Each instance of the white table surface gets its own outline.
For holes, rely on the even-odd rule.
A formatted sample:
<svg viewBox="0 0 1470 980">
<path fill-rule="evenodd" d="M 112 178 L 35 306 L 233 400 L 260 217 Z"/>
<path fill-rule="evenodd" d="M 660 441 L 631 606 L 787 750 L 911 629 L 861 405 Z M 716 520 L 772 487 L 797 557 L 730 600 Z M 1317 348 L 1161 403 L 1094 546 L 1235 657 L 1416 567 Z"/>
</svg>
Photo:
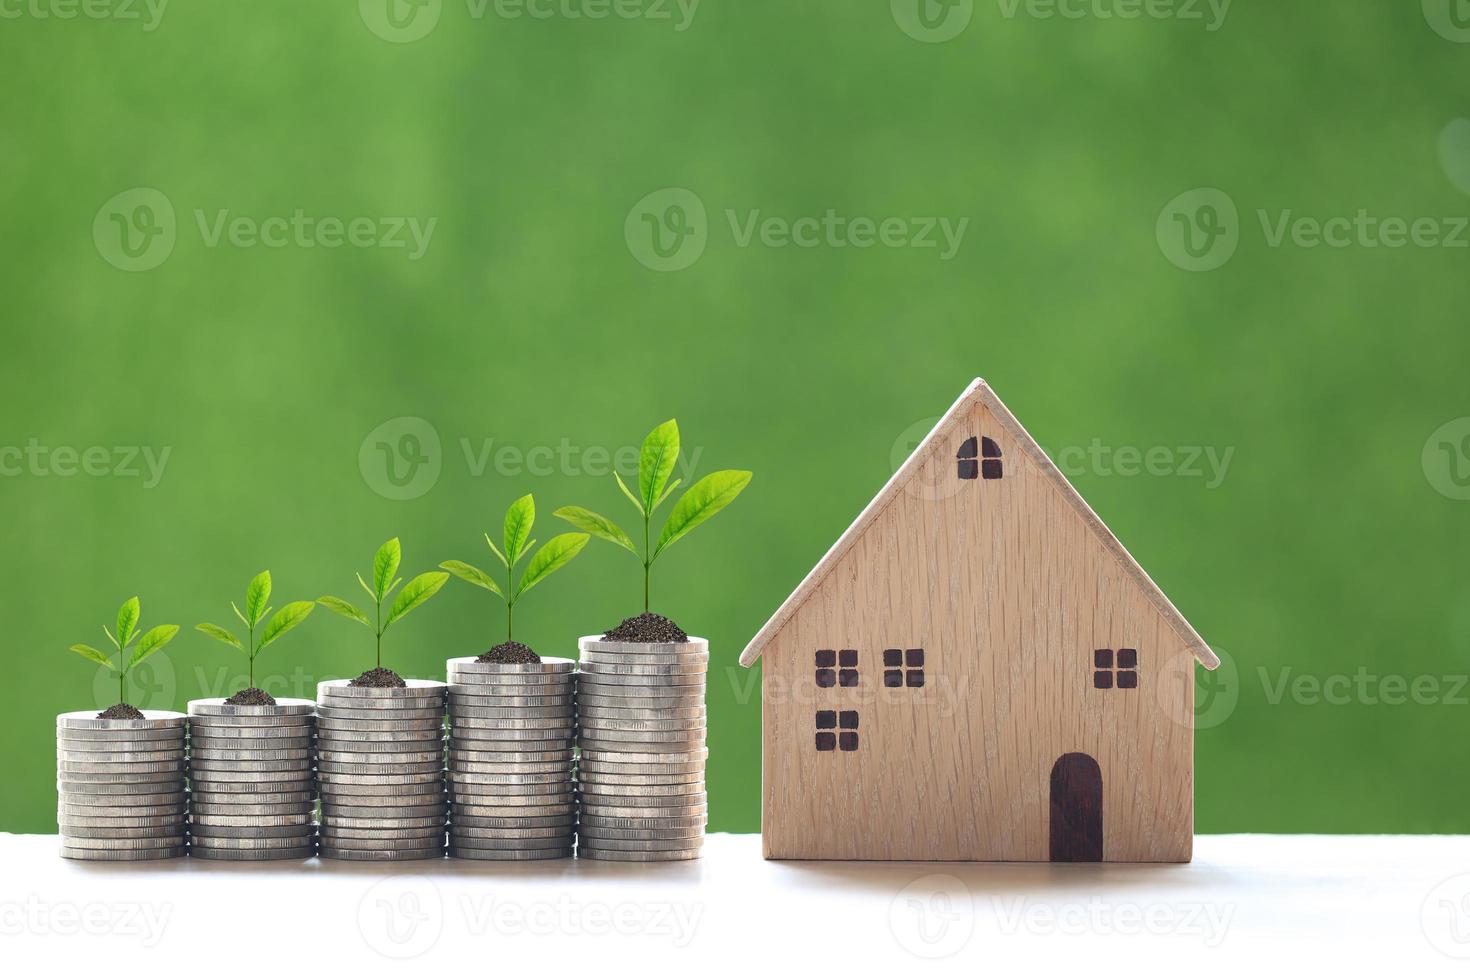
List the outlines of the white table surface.
<svg viewBox="0 0 1470 980">
<path fill-rule="evenodd" d="M 761 859 L 757 836 L 711 835 L 701 861 L 647 866 L 572 860 L 515 865 L 452 861 L 360 865 L 317 861 L 249 866 L 186 859 L 140 865 L 75 862 L 58 857 L 56 837 L 0 835 L 0 962 L 15 977 L 245 977 L 293 980 L 311 973 L 345 980 L 381 976 L 506 978 L 726 976 L 760 971 L 772 979 L 833 980 L 874 976 L 905 978 L 917 970 L 972 977 L 1045 977 L 1070 967 L 1105 976 L 1226 976 L 1264 967 L 1263 979 L 1292 974 L 1403 977 L 1470 976 L 1470 837 L 1215 836 L 1197 838 L 1195 863 L 1185 866 L 1084 866 L 769 862 Z"/>
</svg>

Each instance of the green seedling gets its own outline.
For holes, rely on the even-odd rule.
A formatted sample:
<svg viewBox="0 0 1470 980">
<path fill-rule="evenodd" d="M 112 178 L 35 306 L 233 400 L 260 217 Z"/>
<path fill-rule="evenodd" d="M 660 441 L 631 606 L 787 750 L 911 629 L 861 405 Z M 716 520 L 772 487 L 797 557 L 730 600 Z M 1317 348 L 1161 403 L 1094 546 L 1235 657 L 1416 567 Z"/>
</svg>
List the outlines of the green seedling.
<svg viewBox="0 0 1470 980">
<path fill-rule="evenodd" d="M 253 667 L 257 655 L 280 637 L 305 621 L 315 608 L 315 602 L 299 601 L 286 604 L 266 623 L 266 619 L 273 609 L 268 605 L 272 589 L 271 575 L 268 570 L 258 574 L 248 585 L 244 612 L 231 600 L 232 609 L 247 631 L 247 639 L 244 643 L 227 629 L 211 623 L 199 623 L 196 630 L 218 641 L 246 653 L 248 657 L 248 687 L 254 688 Z M 265 621 L 258 640 L 256 630 Z"/>
<path fill-rule="evenodd" d="M 126 704 L 126 678 L 132 670 L 175 638 L 179 630 L 178 625 L 159 625 L 143 633 L 140 628 L 141 607 L 137 596 L 124 601 L 118 612 L 114 632 L 104 624 L 103 629 L 115 650 L 117 659 L 89 645 L 80 643 L 72 645 L 69 650 L 116 673 L 119 685 L 119 702 Z"/>
<path fill-rule="evenodd" d="M 376 666 L 381 667 L 381 643 L 384 633 L 394 624 L 425 602 L 440 590 L 450 576 L 444 572 L 425 572 L 413 578 L 398 591 L 385 618 L 382 606 L 402 581 L 397 575 L 401 559 L 400 539 L 394 538 L 384 543 L 377 552 L 373 565 L 373 581 L 371 585 L 358 573 L 356 580 L 374 603 L 375 615 L 372 620 L 356 605 L 334 596 L 322 596 L 316 601 L 325 608 L 374 630 L 376 642 Z"/>
<path fill-rule="evenodd" d="M 564 533 L 551 538 L 530 559 L 517 584 L 514 573 L 516 565 L 531 552 L 537 542 L 530 537 L 535 518 L 534 495 L 527 494 L 512 503 L 506 513 L 503 524 L 502 546 L 498 547 L 488 532 L 484 536 L 489 547 L 505 569 L 505 583 L 504 588 L 489 574 L 477 567 L 458 560 L 444 561 L 439 567 L 465 581 L 494 593 L 502 598 L 506 607 L 507 641 L 513 639 L 513 609 L 520 597 L 573 559 L 585 546 L 591 537 L 586 533 Z"/>
<path fill-rule="evenodd" d="M 669 547 L 723 509 L 741 493 L 753 475 L 750 471 L 724 470 L 709 474 L 689 487 L 675 504 L 654 544 L 651 537 L 653 515 L 681 483 L 680 479 L 669 482 L 680 451 L 680 438 L 676 420 L 671 419 L 654 429 L 643 442 L 640 455 L 637 494 L 630 490 L 619 474 L 614 473 L 618 486 L 638 512 L 643 522 L 643 546 L 641 552 L 630 536 L 612 521 L 583 507 L 571 506 L 560 508 L 553 513 L 583 531 L 626 549 L 643 563 L 645 613 L 649 610 L 651 566 Z"/>
</svg>

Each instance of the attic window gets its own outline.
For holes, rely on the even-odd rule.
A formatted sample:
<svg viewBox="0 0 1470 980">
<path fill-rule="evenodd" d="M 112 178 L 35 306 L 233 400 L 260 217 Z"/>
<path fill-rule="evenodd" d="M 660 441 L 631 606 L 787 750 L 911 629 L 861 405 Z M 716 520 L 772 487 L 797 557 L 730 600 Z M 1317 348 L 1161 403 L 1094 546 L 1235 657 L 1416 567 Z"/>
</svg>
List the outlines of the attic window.
<svg viewBox="0 0 1470 980">
<path fill-rule="evenodd" d="M 815 683 L 818 688 L 830 688 L 835 686 L 850 687 L 859 686 L 858 653 L 857 649 L 822 649 L 815 652 Z"/>
<path fill-rule="evenodd" d="M 845 752 L 856 751 L 859 743 L 858 733 L 859 721 L 859 713 L 855 710 L 821 710 L 816 712 L 815 721 L 815 747 L 818 752 L 827 752 L 839 749 Z"/>
<path fill-rule="evenodd" d="M 924 686 L 925 678 L 924 666 L 925 660 L 925 651 L 921 648 L 898 649 L 892 648 L 884 651 L 883 656 L 884 663 L 883 682 L 885 688 L 898 688 L 903 687 L 918 688 Z"/>
<path fill-rule="evenodd" d="M 1094 663 L 1093 684 L 1095 689 L 1105 690 L 1114 689 L 1136 689 L 1138 685 L 1138 654 L 1136 648 L 1120 648 L 1115 651 L 1111 649 L 1098 649 L 1094 651 Z"/>
<path fill-rule="evenodd" d="M 1002 453 L 997 443 L 989 437 L 976 437 L 972 436 L 963 443 L 957 454 L 958 477 L 962 480 L 971 480 L 982 478 L 988 480 L 999 479 L 1003 477 Z"/>
</svg>

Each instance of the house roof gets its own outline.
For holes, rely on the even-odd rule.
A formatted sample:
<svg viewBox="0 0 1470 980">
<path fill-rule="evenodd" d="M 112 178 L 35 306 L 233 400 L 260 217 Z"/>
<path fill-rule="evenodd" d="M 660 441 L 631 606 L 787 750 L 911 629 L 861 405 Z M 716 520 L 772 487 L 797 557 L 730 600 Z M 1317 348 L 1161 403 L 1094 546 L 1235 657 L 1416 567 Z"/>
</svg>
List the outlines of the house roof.
<svg viewBox="0 0 1470 980">
<path fill-rule="evenodd" d="M 983 403 L 1016 443 L 1035 463 L 1043 475 L 1047 477 L 1160 614 L 1201 665 L 1211 670 L 1219 665 L 1220 660 L 1096 514 L 984 380 L 975 379 L 873 499 L 746 646 L 738 661 L 743 667 L 753 666 L 767 645 L 814 592 L 883 511 L 900 496 L 906 486 L 915 476 L 930 453 L 941 445 L 947 446 L 956 427 L 977 401 Z"/>
</svg>

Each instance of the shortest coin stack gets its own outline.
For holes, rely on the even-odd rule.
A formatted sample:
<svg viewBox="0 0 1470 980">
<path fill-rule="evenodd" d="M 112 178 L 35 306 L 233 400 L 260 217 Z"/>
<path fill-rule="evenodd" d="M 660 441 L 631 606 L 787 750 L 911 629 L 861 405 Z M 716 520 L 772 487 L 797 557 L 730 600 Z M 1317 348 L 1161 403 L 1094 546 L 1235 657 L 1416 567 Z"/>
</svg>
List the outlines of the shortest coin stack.
<svg viewBox="0 0 1470 980">
<path fill-rule="evenodd" d="M 321 857 L 331 859 L 376 861 L 442 858 L 444 854 L 447 808 L 444 785 L 443 730 L 446 684 L 436 681 L 408 680 L 405 687 L 355 687 L 345 680 L 322 682 L 318 688 L 318 761 L 321 803 Z"/>
<path fill-rule="evenodd" d="M 573 660 L 552 658 L 530 663 L 480 663 L 474 658 L 458 658 L 448 661 L 450 734 L 448 778 L 451 796 L 450 855 L 457 858 L 488 860 L 530 860 L 572 857 L 575 803 L 572 769 L 575 717 Z"/>
<path fill-rule="evenodd" d="M 281 698 L 275 705 L 231 705 L 218 698 L 190 701 L 191 857 L 243 861 L 303 859 L 316 854 L 314 757 L 314 704 L 310 700 Z"/>
<path fill-rule="evenodd" d="M 681 643 L 629 643 L 584 636 L 579 644 L 581 655 L 578 677 L 580 812 L 578 834 L 578 856 L 596 859 L 626 861 L 692 860 L 701 854 L 706 816 L 706 798 L 704 781 L 706 720 L 704 699 L 708 654 L 707 640 L 692 637 Z"/>
<path fill-rule="evenodd" d="M 62 857 L 91 860 L 151 860 L 184 856 L 187 842 L 186 719 L 180 712 L 146 711 L 142 720 L 104 720 L 93 711 L 63 713 L 57 717 L 58 813 Z"/>
</svg>

